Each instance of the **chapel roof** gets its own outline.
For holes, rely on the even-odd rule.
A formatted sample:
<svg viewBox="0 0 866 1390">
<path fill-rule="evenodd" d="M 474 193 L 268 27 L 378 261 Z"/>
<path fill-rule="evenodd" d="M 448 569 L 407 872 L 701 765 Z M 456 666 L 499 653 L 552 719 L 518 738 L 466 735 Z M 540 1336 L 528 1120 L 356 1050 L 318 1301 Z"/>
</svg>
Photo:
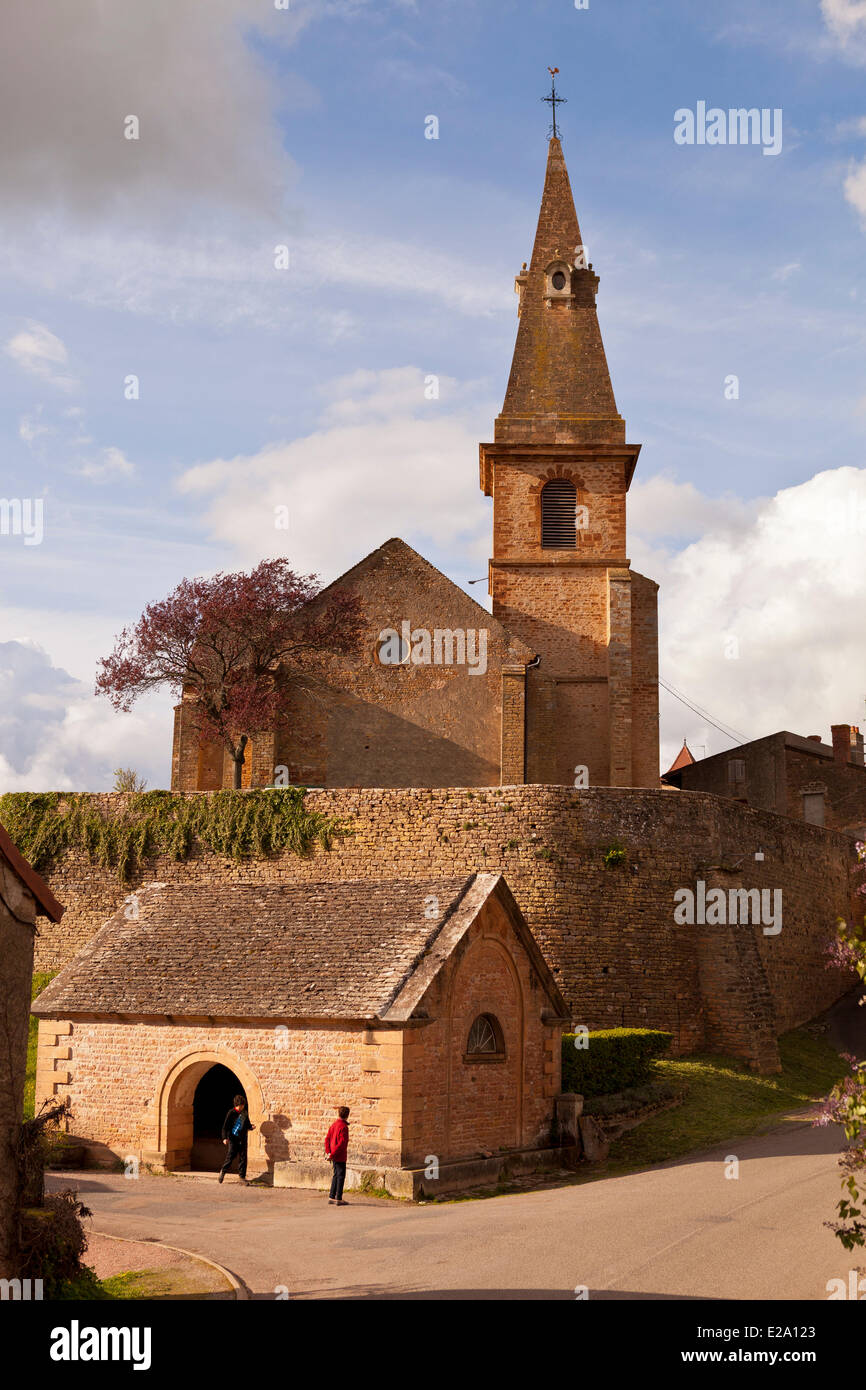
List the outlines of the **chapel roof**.
<svg viewBox="0 0 866 1390">
<path fill-rule="evenodd" d="M 495 894 L 508 913 L 549 996 L 554 1013 L 567 1012 L 545 962 L 504 881 L 498 873 L 410 881 L 402 880 L 305 883 L 301 885 L 244 883 L 217 887 L 211 883 L 172 885 L 155 883 L 136 891 L 138 917 L 128 918 L 129 900 L 34 1002 L 33 1011 L 39 1015 L 118 1014 L 248 1018 L 405 1021 L 489 897 Z"/>
</svg>

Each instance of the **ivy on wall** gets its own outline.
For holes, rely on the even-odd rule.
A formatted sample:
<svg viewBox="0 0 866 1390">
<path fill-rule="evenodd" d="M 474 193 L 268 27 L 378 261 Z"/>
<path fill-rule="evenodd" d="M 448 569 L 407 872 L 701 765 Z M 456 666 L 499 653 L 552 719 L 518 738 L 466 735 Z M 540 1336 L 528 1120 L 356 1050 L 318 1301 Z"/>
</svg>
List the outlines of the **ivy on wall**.
<svg viewBox="0 0 866 1390">
<path fill-rule="evenodd" d="M 197 845 L 236 859 L 269 857 L 286 849 L 307 856 L 317 843 L 329 850 L 335 835 L 348 833 L 336 818 L 306 809 L 304 788 L 290 787 L 270 790 L 226 791 L 188 797 L 161 790 L 125 795 L 106 809 L 99 799 L 85 792 L 7 793 L 0 797 L 0 819 L 18 848 L 37 870 L 44 868 L 71 849 L 85 850 L 92 862 L 116 871 L 121 882 L 126 883 L 149 857 L 163 852 L 176 860 L 185 860 Z"/>
</svg>

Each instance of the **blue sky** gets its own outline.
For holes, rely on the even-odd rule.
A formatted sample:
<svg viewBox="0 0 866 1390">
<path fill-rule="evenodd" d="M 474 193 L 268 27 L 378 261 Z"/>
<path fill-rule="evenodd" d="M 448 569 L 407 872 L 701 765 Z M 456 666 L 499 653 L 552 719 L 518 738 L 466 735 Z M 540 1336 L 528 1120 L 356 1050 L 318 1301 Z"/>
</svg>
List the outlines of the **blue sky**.
<svg viewBox="0 0 866 1390">
<path fill-rule="evenodd" d="M 619 408 L 643 450 L 631 496 L 629 549 L 635 566 L 661 582 L 661 675 L 722 723 L 754 738 L 781 727 L 827 736 L 830 722 L 862 722 L 866 680 L 860 648 L 866 503 L 866 280 L 866 3 L 862 0 L 754 0 L 720 7 L 616 0 L 522 3 L 292 2 L 285 12 L 262 0 L 79 2 L 10 0 L 0 22 L 9 75 L 0 102 L 4 131 L 0 338 L 0 409 L 4 497 L 44 497 L 45 537 L 38 547 L 1 535 L 0 786 L 108 786 L 116 763 L 135 764 L 155 786 L 168 783 L 170 701 L 155 699 L 131 716 L 115 716 L 91 694 L 95 666 L 118 630 L 186 575 L 243 566 L 280 552 L 327 580 L 395 533 L 461 583 L 486 573 L 491 512 L 477 485 L 477 450 L 501 405 L 517 326 L 512 278 L 531 250 L 547 148 L 546 67 L 560 67 L 562 137 L 584 238 L 600 278 L 599 314 Z M 698 103 L 783 110 L 783 151 L 771 158 L 755 146 L 677 146 L 673 113 Z M 719 752 L 731 740 L 666 694 L 662 702 L 664 763 L 687 734 L 696 751 Z M 424 400 L 423 379 L 440 376 L 439 400 Z M 127 114 L 139 115 L 139 140 L 122 138 Z M 274 246 L 289 247 L 289 269 L 274 269 Z M 289 506 L 289 530 L 273 527 L 276 505 Z M 423 138 L 428 115 L 439 118 L 439 139 Z M 139 399 L 124 399 L 128 375 L 139 377 Z M 739 377 L 739 399 L 724 398 L 728 375 Z"/>
</svg>

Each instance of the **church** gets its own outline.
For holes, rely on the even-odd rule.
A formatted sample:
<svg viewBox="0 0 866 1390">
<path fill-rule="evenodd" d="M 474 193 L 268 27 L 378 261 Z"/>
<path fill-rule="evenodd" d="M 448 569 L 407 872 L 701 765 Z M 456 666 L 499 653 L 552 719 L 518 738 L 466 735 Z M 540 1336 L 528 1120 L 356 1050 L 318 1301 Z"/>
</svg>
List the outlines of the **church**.
<svg viewBox="0 0 866 1390">
<path fill-rule="evenodd" d="M 305 806 L 348 828 L 332 847 L 230 860 L 223 848 L 197 843 L 186 860 L 156 855 L 123 887 L 81 847 L 60 857 L 47 879 L 66 906 L 62 930 L 44 934 L 36 967 L 61 971 L 38 998 L 37 1102 L 68 1097 L 76 1132 L 122 1158 L 168 1170 L 218 1167 L 220 1122 L 235 1090 L 245 1091 L 256 1130 L 250 1160 L 285 1185 L 323 1186 L 322 1138 L 337 1104 L 351 1106 L 355 1179 L 408 1197 L 453 1190 L 554 1163 L 587 1145 L 581 1098 L 562 1093 L 562 1033 L 570 1028 L 648 1027 L 669 1032 L 674 1055 L 703 1050 L 735 1056 L 765 1074 L 781 1070 L 778 1037 L 828 1007 L 851 983 L 825 959 L 838 917 L 850 920 L 852 841 L 839 831 L 737 798 L 661 785 L 658 762 L 657 585 L 632 570 L 626 551 L 626 498 L 639 454 L 617 410 L 596 313 L 597 276 L 585 255 L 561 145 L 553 136 L 531 260 L 517 277 L 519 323 L 511 373 L 492 442 L 480 444 L 480 488 L 494 501 L 489 613 L 400 539 L 390 539 L 334 582 L 358 596 L 364 636 L 354 659 L 323 650 L 299 671 L 279 730 L 252 731 L 244 769 L 247 788 L 273 786 L 278 768 L 307 789 Z M 201 745 L 190 698 L 176 708 L 171 788 L 192 797 L 232 786 L 232 770 L 221 747 Z M 673 911 L 685 884 L 732 898 L 784 894 L 784 926 L 771 934 L 731 921 L 680 926 Z M 107 815 L 127 817 L 129 797 L 97 794 Z"/>
<path fill-rule="evenodd" d="M 641 446 L 626 443 L 625 422 L 618 412 L 597 317 L 598 277 L 586 258 L 560 140 L 551 138 L 532 258 L 517 277 L 519 327 L 505 399 L 490 442 L 480 444 L 480 487 L 493 501 L 493 531 L 489 575 L 492 615 L 402 541 L 392 538 L 325 589 L 315 602 L 323 605 L 336 588 L 357 595 L 363 615 L 363 636 L 353 659 L 317 652 L 292 684 L 286 721 L 279 731 L 249 731 L 243 786 L 270 786 L 281 767 L 283 782 L 320 787 L 427 787 L 541 784 L 574 786 L 649 787 L 659 785 L 657 584 L 632 570 L 627 556 L 626 499 Z M 175 711 L 172 790 L 195 791 L 232 787 L 233 766 L 221 745 L 201 746 L 190 699 L 183 699 Z"/>
</svg>

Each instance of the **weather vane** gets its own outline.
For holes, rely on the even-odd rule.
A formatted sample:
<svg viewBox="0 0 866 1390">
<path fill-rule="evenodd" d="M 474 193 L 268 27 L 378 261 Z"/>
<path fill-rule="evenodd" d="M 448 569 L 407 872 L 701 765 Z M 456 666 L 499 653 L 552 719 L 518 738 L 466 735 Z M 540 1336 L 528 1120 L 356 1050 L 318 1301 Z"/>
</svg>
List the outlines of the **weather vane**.
<svg viewBox="0 0 866 1390">
<path fill-rule="evenodd" d="M 558 138 L 558 133 L 556 117 L 556 108 L 558 104 L 566 104 L 566 99 L 557 95 L 555 87 L 555 77 L 559 71 L 558 67 L 550 68 L 549 66 L 548 70 L 551 75 L 551 94 L 540 99 L 551 105 L 553 115 L 552 128 L 552 134 L 553 138 Z"/>
</svg>

